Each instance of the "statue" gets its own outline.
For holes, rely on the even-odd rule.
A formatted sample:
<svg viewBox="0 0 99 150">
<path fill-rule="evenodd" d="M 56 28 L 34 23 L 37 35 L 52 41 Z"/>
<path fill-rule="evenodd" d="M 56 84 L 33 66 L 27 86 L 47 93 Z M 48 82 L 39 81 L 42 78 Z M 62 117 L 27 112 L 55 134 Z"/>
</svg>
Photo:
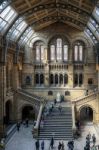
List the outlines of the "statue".
<svg viewBox="0 0 99 150">
<path fill-rule="evenodd" d="M 57 97 L 56 100 L 57 102 L 61 102 L 61 97 L 60 93 L 57 93 Z"/>
</svg>

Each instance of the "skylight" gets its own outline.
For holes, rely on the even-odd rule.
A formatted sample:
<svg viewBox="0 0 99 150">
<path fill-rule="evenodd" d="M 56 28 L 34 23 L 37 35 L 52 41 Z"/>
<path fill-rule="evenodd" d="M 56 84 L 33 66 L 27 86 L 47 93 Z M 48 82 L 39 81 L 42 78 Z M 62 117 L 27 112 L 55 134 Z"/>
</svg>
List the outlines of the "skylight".
<svg viewBox="0 0 99 150">
<path fill-rule="evenodd" d="M 32 28 L 31 27 L 27 28 L 27 29 L 24 33 L 20 39 L 19 43 L 22 45 L 26 43 L 31 37 L 31 35 L 32 37 L 34 33 Z"/>
<path fill-rule="evenodd" d="M 15 18 L 17 15 L 17 14 L 14 9 L 10 6 L 8 6 L 1 12 L 0 17 L 0 30 L 3 34 L 4 30 L 5 32 L 6 30 Z"/>
<path fill-rule="evenodd" d="M 16 20 L 16 21 L 13 25 L 12 27 L 9 31 L 7 35 L 7 38 L 9 38 L 13 40 L 17 40 L 25 29 L 26 29 L 27 25 L 27 23 L 22 19 L 24 18 L 18 18 L 18 20 Z"/>
</svg>

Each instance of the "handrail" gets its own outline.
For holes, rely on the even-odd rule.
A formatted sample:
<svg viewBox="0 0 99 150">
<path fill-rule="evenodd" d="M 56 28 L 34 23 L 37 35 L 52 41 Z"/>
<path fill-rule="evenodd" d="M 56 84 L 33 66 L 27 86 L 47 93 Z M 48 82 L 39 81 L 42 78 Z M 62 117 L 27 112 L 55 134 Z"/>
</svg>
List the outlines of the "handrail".
<svg viewBox="0 0 99 150">
<path fill-rule="evenodd" d="M 94 99 L 90 99 L 88 98 L 92 97 L 96 98 L 96 94 L 98 94 L 99 92 L 99 91 L 94 91 L 96 92 L 92 92 L 92 93 L 88 95 L 83 97 L 76 100 L 77 99 L 73 100 L 72 99 L 72 103 L 79 104 L 79 102 L 83 102 L 84 100 L 88 100 L 86 102 L 93 100 Z"/>
<path fill-rule="evenodd" d="M 23 89 L 18 89 L 17 92 L 21 94 L 25 94 L 24 95 L 29 97 L 40 103 L 48 103 L 46 102 L 49 100 L 45 99 L 45 97 L 37 96 L 36 94 L 32 94 L 27 91 Z"/>
<path fill-rule="evenodd" d="M 39 130 L 41 118 L 42 117 L 43 107 L 44 107 L 42 103 L 40 107 L 40 108 L 37 119 L 36 124 L 34 127 L 33 132 L 33 137 L 36 138 L 37 138 L 39 134 Z"/>
</svg>

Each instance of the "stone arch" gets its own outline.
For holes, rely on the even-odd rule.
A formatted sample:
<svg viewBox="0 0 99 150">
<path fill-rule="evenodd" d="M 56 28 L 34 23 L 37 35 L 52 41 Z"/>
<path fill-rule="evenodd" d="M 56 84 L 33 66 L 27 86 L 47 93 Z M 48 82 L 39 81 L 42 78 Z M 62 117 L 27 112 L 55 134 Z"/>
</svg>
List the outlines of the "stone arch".
<svg viewBox="0 0 99 150">
<path fill-rule="evenodd" d="M 34 44 L 38 41 L 42 41 L 46 47 L 46 38 L 42 36 L 38 37 L 40 36 L 35 36 L 37 37 L 34 37 L 31 39 L 33 43 L 32 46 L 33 48 L 34 46 Z"/>
<path fill-rule="evenodd" d="M 27 103 L 25 103 L 20 107 L 19 111 L 20 115 L 20 119 L 19 117 L 20 120 L 25 120 L 27 118 L 31 120 L 34 120 L 37 116 L 37 111 L 35 107 L 31 104 Z M 31 112 L 32 110 L 33 112 L 34 113 Z M 26 114 L 23 114 L 24 113 Z M 30 117 L 30 115 L 31 115 L 31 116 Z"/>
<path fill-rule="evenodd" d="M 48 46 L 52 39 L 55 38 L 59 37 L 64 38 L 65 38 L 69 45 L 71 45 L 70 37 L 67 35 L 65 35 L 61 33 L 53 34 L 55 33 L 51 34 L 51 35 L 47 37 L 47 46 Z"/>
<path fill-rule="evenodd" d="M 84 37 L 86 36 L 75 36 L 72 41 L 72 48 L 74 44 L 76 41 L 81 41 L 87 46 L 85 47 L 89 47 L 92 48 L 92 44 Z"/>
<path fill-rule="evenodd" d="M 83 122 L 93 122 L 94 120 L 95 110 L 92 106 L 87 104 L 88 105 L 84 105 L 79 108 L 79 120 Z"/>
<path fill-rule="evenodd" d="M 11 123 L 12 119 L 12 113 L 13 115 L 12 110 L 12 101 L 11 100 L 7 100 L 5 103 L 5 110 L 4 123 L 7 124 Z"/>
</svg>

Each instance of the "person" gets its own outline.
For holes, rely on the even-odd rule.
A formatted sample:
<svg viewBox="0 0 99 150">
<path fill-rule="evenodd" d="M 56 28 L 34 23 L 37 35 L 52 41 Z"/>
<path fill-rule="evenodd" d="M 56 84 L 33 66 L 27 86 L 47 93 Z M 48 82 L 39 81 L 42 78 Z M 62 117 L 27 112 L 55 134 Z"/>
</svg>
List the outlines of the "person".
<svg viewBox="0 0 99 150">
<path fill-rule="evenodd" d="M 54 138 L 52 136 L 50 144 L 51 149 L 53 149 L 54 145 Z"/>
<path fill-rule="evenodd" d="M 63 145 L 59 142 L 58 146 L 58 150 L 61 150 L 62 146 Z"/>
<path fill-rule="evenodd" d="M 57 102 L 55 98 L 54 100 L 54 104 L 55 106 Z"/>
<path fill-rule="evenodd" d="M 62 111 L 62 106 L 60 104 L 58 108 L 61 114 Z"/>
<path fill-rule="evenodd" d="M 26 127 L 28 127 L 28 117 L 26 120 Z"/>
<path fill-rule="evenodd" d="M 92 136 L 92 141 L 94 146 L 96 142 L 96 137 L 94 133 Z"/>
<path fill-rule="evenodd" d="M 64 150 L 64 144 L 62 140 L 61 149 L 62 150 Z"/>
<path fill-rule="evenodd" d="M 97 150 L 97 148 L 93 145 L 91 148 L 91 150 Z"/>
<path fill-rule="evenodd" d="M 70 150 L 73 150 L 74 148 L 74 141 L 72 140 L 73 141 L 69 141 L 67 145 Z"/>
<path fill-rule="evenodd" d="M 38 139 L 35 143 L 36 150 L 39 150 L 39 141 Z"/>
<path fill-rule="evenodd" d="M 19 133 L 20 127 L 20 122 L 17 122 L 17 130 Z"/>
<path fill-rule="evenodd" d="M 41 120 L 40 125 L 40 126 L 43 130 L 44 124 L 44 120 Z"/>
<path fill-rule="evenodd" d="M 43 140 L 41 143 L 41 150 L 44 150 L 44 145 L 45 145 Z"/>
<path fill-rule="evenodd" d="M 78 119 L 76 122 L 76 126 L 79 131 L 80 129 L 80 121 Z"/>
</svg>

